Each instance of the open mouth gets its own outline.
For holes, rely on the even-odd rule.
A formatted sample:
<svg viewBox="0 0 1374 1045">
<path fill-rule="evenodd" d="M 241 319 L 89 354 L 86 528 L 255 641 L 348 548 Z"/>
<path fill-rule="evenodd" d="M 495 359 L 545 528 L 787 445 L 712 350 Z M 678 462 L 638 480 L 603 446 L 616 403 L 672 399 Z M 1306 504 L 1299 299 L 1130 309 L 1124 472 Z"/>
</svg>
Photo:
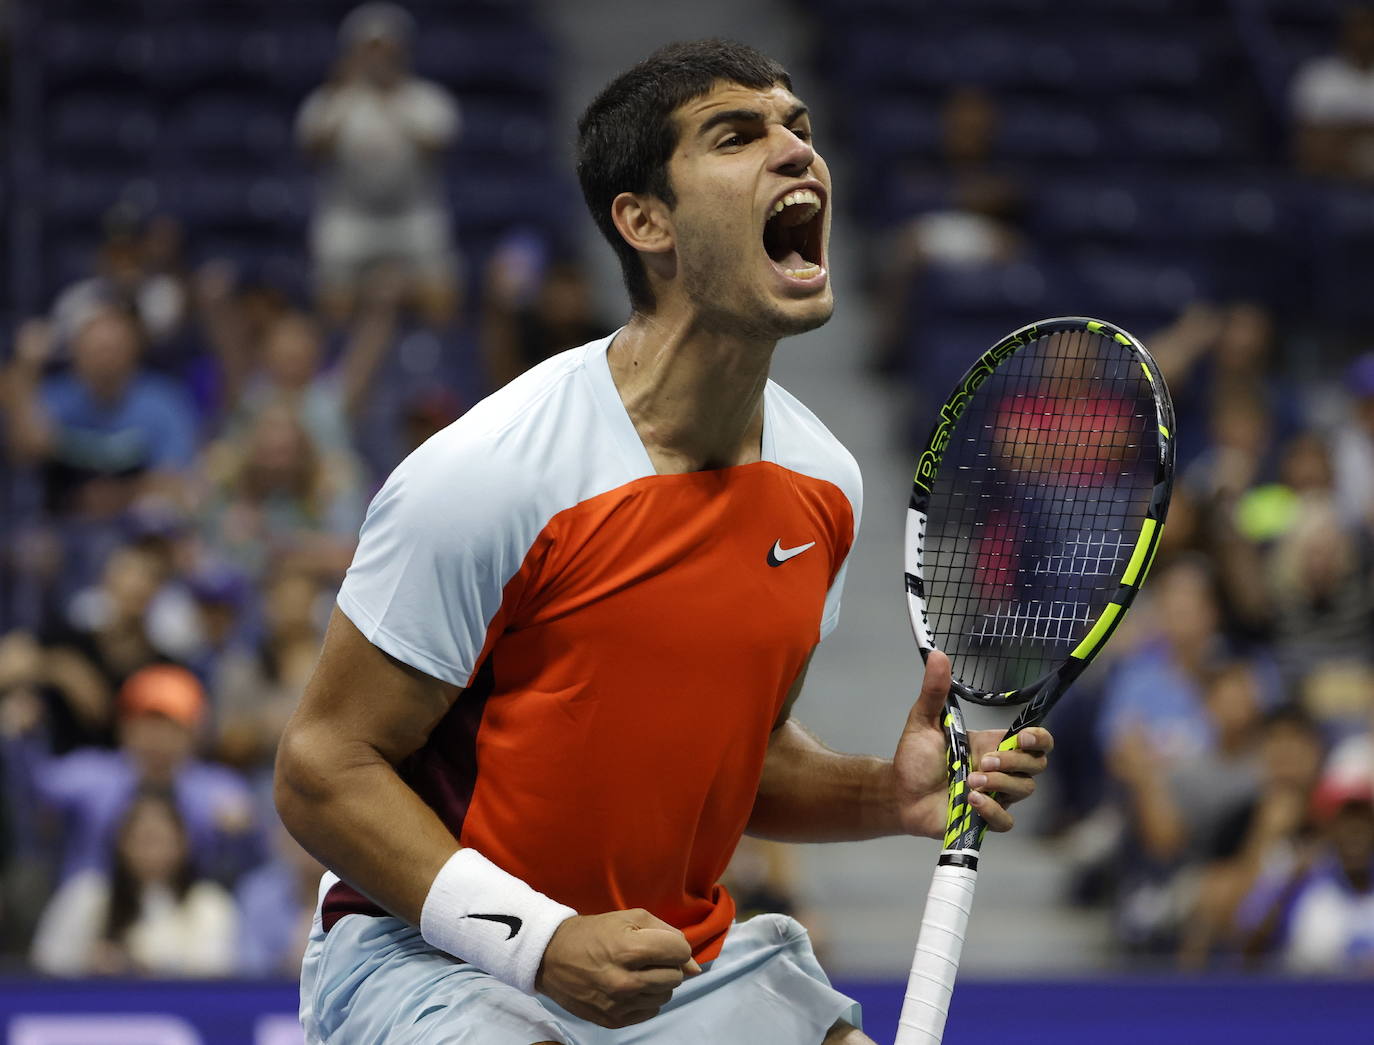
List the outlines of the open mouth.
<svg viewBox="0 0 1374 1045">
<path fill-rule="evenodd" d="M 790 191 L 775 201 L 764 225 L 763 246 L 770 260 L 791 280 L 805 281 L 815 279 L 823 273 L 823 225 L 824 203 L 822 196 L 813 188 L 801 188 Z"/>
</svg>

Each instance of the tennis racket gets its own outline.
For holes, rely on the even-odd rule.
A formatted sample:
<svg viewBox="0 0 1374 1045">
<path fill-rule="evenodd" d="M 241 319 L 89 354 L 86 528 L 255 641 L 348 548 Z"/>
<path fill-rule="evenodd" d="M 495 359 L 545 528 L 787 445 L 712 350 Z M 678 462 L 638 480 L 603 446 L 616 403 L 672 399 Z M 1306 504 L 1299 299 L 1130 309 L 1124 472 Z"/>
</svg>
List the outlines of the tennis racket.
<svg viewBox="0 0 1374 1045">
<path fill-rule="evenodd" d="M 935 1045 L 942 1037 L 968 920 L 986 824 L 966 801 L 971 752 L 959 701 L 999 707 L 1023 706 L 998 749 L 1015 749 L 1021 730 L 1041 723 L 1063 692 L 1099 653 L 1133 601 L 1154 559 L 1170 497 L 1174 462 L 1173 409 L 1155 360 L 1137 339 L 1106 321 L 1065 316 L 1027 325 L 995 344 L 969 369 L 944 404 L 918 463 L 905 529 L 906 585 L 911 625 L 923 659 L 937 647 L 950 657 L 953 681 L 942 720 L 947 739 L 949 793 L 944 847 L 929 891 L 900 1021 L 896 1045 Z"/>
</svg>

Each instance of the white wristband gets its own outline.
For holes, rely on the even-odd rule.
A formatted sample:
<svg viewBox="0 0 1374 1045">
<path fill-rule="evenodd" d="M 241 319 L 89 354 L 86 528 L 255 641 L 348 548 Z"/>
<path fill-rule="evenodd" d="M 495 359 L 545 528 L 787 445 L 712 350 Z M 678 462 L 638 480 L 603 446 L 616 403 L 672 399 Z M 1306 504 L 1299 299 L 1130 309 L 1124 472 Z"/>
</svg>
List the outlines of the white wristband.
<svg viewBox="0 0 1374 1045">
<path fill-rule="evenodd" d="M 531 995 L 544 952 L 557 927 L 577 911 L 548 897 L 496 866 L 474 849 L 466 848 L 456 851 L 435 876 L 421 911 L 420 927 L 423 938 L 433 946 L 474 965 L 498 979 Z"/>
</svg>

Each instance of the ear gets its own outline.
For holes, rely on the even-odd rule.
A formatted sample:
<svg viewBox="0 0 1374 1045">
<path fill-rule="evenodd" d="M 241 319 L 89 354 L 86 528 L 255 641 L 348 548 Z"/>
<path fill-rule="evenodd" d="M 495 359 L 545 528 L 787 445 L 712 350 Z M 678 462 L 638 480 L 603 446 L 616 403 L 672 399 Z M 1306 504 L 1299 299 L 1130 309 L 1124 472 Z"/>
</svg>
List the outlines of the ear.
<svg viewBox="0 0 1374 1045">
<path fill-rule="evenodd" d="M 675 234 L 668 206 L 654 195 L 623 192 L 614 199 L 611 206 L 612 219 L 618 232 L 631 247 L 639 252 L 649 254 L 662 254 L 672 251 L 675 246 Z"/>
</svg>

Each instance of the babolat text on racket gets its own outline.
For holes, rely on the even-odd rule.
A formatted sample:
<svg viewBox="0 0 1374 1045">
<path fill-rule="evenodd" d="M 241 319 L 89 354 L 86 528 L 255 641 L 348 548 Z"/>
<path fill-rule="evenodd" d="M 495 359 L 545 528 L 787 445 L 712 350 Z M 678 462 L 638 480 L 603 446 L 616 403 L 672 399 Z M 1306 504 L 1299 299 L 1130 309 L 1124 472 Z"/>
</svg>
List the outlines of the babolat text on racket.
<svg viewBox="0 0 1374 1045">
<path fill-rule="evenodd" d="M 1014 749 L 1021 730 L 1041 723 L 1056 701 L 1101 650 L 1136 597 L 1157 549 L 1173 483 L 1174 419 L 1169 394 L 1155 360 L 1135 337 L 1105 321 L 1063 316 L 1024 326 L 988 349 L 965 374 L 943 406 L 918 462 L 905 528 L 906 585 L 911 625 L 923 658 L 936 648 L 949 655 L 953 680 L 943 719 L 948 751 L 948 814 L 943 850 L 929 892 L 900 1021 L 896 1045 L 931 1045 L 941 1040 L 966 930 L 986 824 L 967 802 L 970 750 L 959 701 L 999 707 L 1022 706 L 999 748 Z"/>
</svg>

